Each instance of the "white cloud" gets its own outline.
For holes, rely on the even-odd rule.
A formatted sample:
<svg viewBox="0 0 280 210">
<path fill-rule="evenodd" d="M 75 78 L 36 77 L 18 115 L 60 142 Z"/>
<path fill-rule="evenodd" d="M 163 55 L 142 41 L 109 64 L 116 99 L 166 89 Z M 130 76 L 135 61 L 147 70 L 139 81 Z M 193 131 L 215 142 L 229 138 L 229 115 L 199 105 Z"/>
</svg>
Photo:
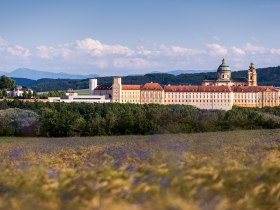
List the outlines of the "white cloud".
<svg viewBox="0 0 280 210">
<path fill-rule="evenodd" d="M 3 47 L 8 45 L 8 43 L 5 39 L 0 36 L 0 47 Z"/>
<path fill-rule="evenodd" d="M 91 66 L 95 66 L 100 69 L 104 69 L 108 67 L 109 67 L 109 64 L 108 60 L 104 59 L 101 59 L 97 60 L 90 61 L 87 63 Z"/>
<path fill-rule="evenodd" d="M 238 56 L 242 56 L 246 55 L 246 52 L 242 49 L 234 46 L 232 47 L 231 48 L 231 49 L 234 54 Z"/>
<path fill-rule="evenodd" d="M 25 58 L 31 56 L 31 52 L 30 50 L 19 45 L 13 45 L 8 42 L 8 41 L 1 37 L 0 38 L 0 51 L 4 52 L 12 56 L 20 57 Z"/>
<path fill-rule="evenodd" d="M 228 53 L 228 49 L 225 47 L 219 44 L 215 43 L 213 44 L 209 44 L 206 46 L 210 49 L 209 54 L 212 56 L 224 56 Z"/>
<path fill-rule="evenodd" d="M 104 43 L 98 40 L 91 38 L 87 38 L 74 41 L 71 43 L 64 43 L 52 46 L 43 44 L 29 49 L 19 45 L 13 44 L 0 37 L 0 63 L 4 64 L 7 66 L 26 67 L 50 70 L 63 69 L 69 71 L 72 69 L 76 74 L 77 69 L 85 69 L 92 73 L 91 70 L 95 73 L 101 74 L 106 74 L 110 75 L 111 71 L 127 72 L 132 73 L 143 73 L 151 70 L 184 69 L 215 69 L 220 64 L 216 61 L 222 59 L 222 57 L 226 57 L 232 67 L 236 69 L 248 69 L 248 61 L 258 62 L 258 66 L 264 66 L 279 65 L 280 55 L 280 48 L 268 48 L 261 46 L 248 43 L 243 46 L 232 45 L 226 46 L 216 43 L 208 44 L 201 48 L 191 48 L 186 46 L 174 45 L 167 45 L 163 44 L 159 45 L 145 46 L 145 42 L 133 48 L 124 45 Z"/>
<path fill-rule="evenodd" d="M 117 58 L 113 60 L 114 67 L 119 68 L 126 68 L 137 69 L 141 69 L 154 68 L 159 67 L 159 64 L 157 62 L 153 61 L 149 61 L 145 59 L 141 58 Z"/>
<path fill-rule="evenodd" d="M 260 41 L 254 36 L 252 36 L 251 39 L 253 42 L 258 43 Z"/>
<path fill-rule="evenodd" d="M 160 56 L 161 53 L 159 49 L 154 49 L 146 48 L 142 46 L 141 46 L 137 48 L 136 53 L 137 55 L 141 56 L 150 57 L 148 58 Z"/>
<path fill-rule="evenodd" d="M 88 53 L 94 56 L 114 55 L 119 55 L 130 56 L 134 54 L 134 51 L 130 49 L 126 46 L 120 45 L 110 45 L 102 44 L 100 41 L 89 38 L 87 38 L 85 39 L 76 41 L 77 49 L 83 52 Z"/>
<path fill-rule="evenodd" d="M 30 50 L 21 46 L 17 45 L 13 46 L 11 46 L 7 48 L 7 52 L 14 56 L 25 57 L 29 57 L 31 54 Z"/>
<path fill-rule="evenodd" d="M 56 53 L 56 49 L 54 47 L 42 45 L 41 46 L 37 46 L 36 48 L 38 51 L 38 56 L 43 59 L 49 59 L 53 58 Z"/>
<path fill-rule="evenodd" d="M 36 47 L 37 52 L 37 56 L 42 59 L 52 59 L 57 57 L 61 57 L 65 59 L 69 58 L 72 53 L 71 45 L 66 44 L 64 45 L 59 45 L 55 47 L 51 46 L 41 45 Z"/>
<path fill-rule="evenodd" d="M 270 50 L 271 54 L 276 55 L 280 55 L 280 49 L 272 49 Z"/>
<path fill-rule="evenodd" d="M 166 56 L 191 56 L 196 55 L 204 52 L 196 49 L 187 48 L 179 46 L 171 46 L 161 45 L 159 49 L 160 49 L 161 53 L 165 55 Z"/>
<path fill-rule="evenodd" d="M 220 37 L 219 37 L 215 35 L 214 37 L 213 35 L 213 39 L 218 42 L 221 40 Z"/>
<path fill-rule="evenodd" d="M 265 47 L 259 46 L 254 45 L 250 43 L 247 43 L 244 48 L 245 51 L 254 55 L 257 54 L 263 54 L 267 51 Z"/>
</svg>

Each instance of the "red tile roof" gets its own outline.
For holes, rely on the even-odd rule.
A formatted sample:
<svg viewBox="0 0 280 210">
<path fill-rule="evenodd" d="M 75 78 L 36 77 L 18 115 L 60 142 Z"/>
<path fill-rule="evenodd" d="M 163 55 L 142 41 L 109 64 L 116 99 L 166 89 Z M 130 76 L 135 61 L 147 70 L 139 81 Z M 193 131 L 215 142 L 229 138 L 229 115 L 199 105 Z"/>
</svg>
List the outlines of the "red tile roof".
<svg viewBox="0 0 280 210">
<path fill-rule="evenodd" d="M 276 88 L 272 86 L 233 86 L 232 89 L 234 92 L 256 92 L 271 91 L 278 91 L 277 88 Z"/>
<path fill-rule="evenodd" d="M 272 86 L 172 86 L 168 85 L 170 86 L 164 86 L 164 90 L 167 92 L 229 92 L 233 91 L 234 92 L 254 92 L 273 91 L 278 91 L 277 88 L 276 88 Z"/>
<path fill-rule="evenodd" d="M 190 86 L 182 85 L 171 85 L 163 86 L 163 87 L 158 83 L 154 83 L 150 82 L 152 83 L 147 83 L 143 86 L 139 85 L 122 85 L 122 90 L 160 90 L 160 91 L 164 90 L 167 92 L 232 92 L 230 91 L 237 92 L 254 92 L 273 91 L 277 91 L 279 90 L 275 87 L 271 86 L 196 86 L 188 85 Z M 95 90 L 112 90 L 112 86 L 111 84 L 108 84 L 104 85 L 98 85 Z"/>
<path fill-rule="evenodd" d="M 122 85 L 122 90 L 140 90 L 141 86 L 139 85 Z"/>
<path fill-rule="evenodd" d="M 109 85 L 99 85 L 94 89 L 97 90 L 112 90 L 112 85 L 111 84 Z"/>
<path fill-rule="evenodd" d="M 142 86 L 141 90 L 158 90 L 162 91 L 163 89 L 163 88 L 159 83 L 155 83 L 151 82 L 152 83 L 146 83 L 146 84 Z"/>
<path fill-rule="evenodd" d="M 227 86 L 175 86 L 167 85 L 169 86 L 164 86 L 164 90 L 167 92 L 231 92 L 231 88 Z"/>
</svg>

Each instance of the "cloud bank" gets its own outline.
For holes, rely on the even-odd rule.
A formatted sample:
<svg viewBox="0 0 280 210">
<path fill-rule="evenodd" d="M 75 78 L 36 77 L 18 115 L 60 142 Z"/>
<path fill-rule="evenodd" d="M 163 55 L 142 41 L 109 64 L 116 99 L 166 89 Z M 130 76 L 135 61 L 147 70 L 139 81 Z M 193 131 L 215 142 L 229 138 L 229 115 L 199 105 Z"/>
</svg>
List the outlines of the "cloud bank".
<svg viewBox="0 0 280 210">
<path fill-rule="evenodd" d="M 280 64 L 280 49 L 261 47 L 248 42 L 243 46 L 227 46 L 220 44 L 218 39 L 216 38 L 214 43 L 207 43 L 201 48 L 189 48 L 184 46 L 170 45 L 159 45 L 147 46 L 143 45 L 132 48 L 121 44 L 107 44 L 93 38 L 87 38 L 74 41 L 71 43 L 64 43 L 55 46 L 41 45 L 30 48 L 11 43 L 0 36 L 0 70 L 4 70 L 21 67 L 25 67 L 56 71 L 62 71 L 72 73 L 96 73 L 102 75 L 111 75 L 136 74 L 149 72 L 155 70 L 161 71 L 175 69 L 215 69 L 219 65 L 221 58 L 226 57 L 233 70 L 246 69 L 251 61 L 255 62 L 257 66 L 274 66 Z"/>
</svg>

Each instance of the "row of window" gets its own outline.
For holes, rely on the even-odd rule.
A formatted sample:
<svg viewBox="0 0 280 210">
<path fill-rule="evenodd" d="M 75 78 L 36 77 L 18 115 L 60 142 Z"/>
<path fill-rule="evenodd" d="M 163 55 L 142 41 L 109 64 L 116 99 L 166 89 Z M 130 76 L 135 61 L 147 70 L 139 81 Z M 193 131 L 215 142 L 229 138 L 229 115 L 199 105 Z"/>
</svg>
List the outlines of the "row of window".
<svg viewBox="0 0 280 210">
<path fill-rule="evenodd" d="M 125 95 L 140 95 L 140 91 L 138 92 L 127 92 L 123 91 L 122 94 Z"/>
<path fill-rule="evenodd" d="M 185 95 L 167 95 L 166 98 L 222 98 L 220 99 L 225 98 L 231 98 L 230 95 L 223 96 L 215 95 L 217 96 L 213 95 L 214 96 L 208 95 L 204 96 L 200 95 L 192 95 L 194 96 L 190 95 L 191 96 Z"/>
<path fill-rule="evenodd" d="M 219 102 L 224 103 L 228 103 L 226 102 L 230 103 L 230 100 L 165 100 L 165 102 L 172 103 L 178 103 L 176 102 L 183 103 L 221 103 Z"/>
<path fill-rule="evenodd" d="M 180 93 L 170 93 L 166 92 L 166 98 L 178 99 L 191 98 L 207 98 L 205 99 L 212 98 L 222 98 L 220 99 L 226 98 L 230 98 L 232 94 L 228 93 Z M 234 95 L 234 99 L 254 99 L 258 97 L 258 93 L 235 93 Z M 163 93 L 159 92 L 142 92 L 142 97 L 161 98 Z M 136 92 L 132 91 L 133 92 L 123 92 L 123 97 L 128 98 L 126 97 L 136 98 L 140 97 L 140 92 Z M 277 97 L 277 93 L 264 93 L 266 94 L 262 97 L 265 98 L 275 98 Z M 118 94 L 117 90 L 115 90 L 115 94 Z M 94 94 L 99 95 L 97 92 Z M 100 93 L 101 95 L 101 90 Z"/>
<path fill-rule="evenodd" d="M 260 100 L 235 100 L 236 103 L 251 103 L 249 102 L 254 103 L 261 103 L 259 102 L 268 103 L 278 103 L 278 101 L 276 100 L 262 100 L 264 101 Z"/>
<path fill-rule="evenodd" d="M 132 95 L 130 96 L 126 95 L 122 95 L 122 98 L 140 98 L 140 96 L 138 95 Z"/>
<path fill-rule="evenodd" d="M 141 101 L 137 100 L 122 100 L 123 103 L 139 103 Z"/>
</svg>

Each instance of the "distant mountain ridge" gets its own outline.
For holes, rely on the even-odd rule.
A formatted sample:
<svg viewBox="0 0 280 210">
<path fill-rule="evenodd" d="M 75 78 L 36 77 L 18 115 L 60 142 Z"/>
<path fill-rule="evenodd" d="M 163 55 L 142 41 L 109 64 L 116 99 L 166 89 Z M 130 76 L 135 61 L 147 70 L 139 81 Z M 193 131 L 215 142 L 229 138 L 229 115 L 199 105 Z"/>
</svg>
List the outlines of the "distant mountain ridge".
<svg viewBox="0 0 280 210">
<path fill-rule="evenodd" d="M 203 73 L 195 73 L 175 75 L 166 73 L 151 73 L 143 75 L 137 75 L 123 76 L 122 79 L 123 84 L 144 84 L 148 82 L 157 82 L 163 85 L 200 85 L 204 79 L 216 78 L 216 72 L 205 72 Z M 39 92 L 45 91 L 56 90 L 63 90 L 72 89 L 76 90 L 81 89 L 88 89 L 89 85 L 88 79 L 49 79 L 31 80 L 19 78 L 13 78 L 18 85 L 25 85 Z M 273 67 L 263 68 L 257 69 L 258 79 L 258 85 L 271 85 L 275 86 L 280 87 L 280 66 Z M 248 70 L 244 70 L 242 71 L 232 71 L 232 78 L 239 78 L 243 77 L 247 78 Z M 106 77 L 97 77 L 98 81 L 98 84 L 111 84 L 113 80 L 113 76 L 108 76 Z"/>
<path fill-rule="evenodd" d="M 84 75 L 78 74 L 74 74 L 62 73 L 64 72 L 57 73 L 45 71 L 41 71 L 25 68 L 20 68 L 10 72 L 6 72 L 0 71 L 0 75 L 4 75 L 9 77 L 18 78 L 22 78 L 34 80 L 37 80 L 45 78 L 52 79 L 84 79 L 96 77 L 99 75 L 95 74 Z"/>
<path fill-rule="evenodd" d="M 162 74 L 166 73 L 167 74 L 171 74 L 176 76 L 182 74 L 191 74 L 202 73 L 213 72 L 217 70 L 172 70 L 165 72 L 157 71 L 153 71 L 148 74 Z M 131 76 L 135 76 L 133 75 L 128 75 Z"/>
<path fill-rule="evenodd" d="M 200 85 L 203 80 L 207 79 L 216 78 L 216 71 L 210 72 L 203 72 L 201 73 L 192 73 L 175 75 L 166 73 L 151 73 L 143 75 L 131 75 L 122 77 L 123 84 L 144 84 L 148 82 L 157 82 L 163 85 Z M 76 90 L 81 89 L 88 89 L 88 79 L 47 79 L 31 80 L 29 79 L 12 77 L 16 82 L 17 85 L 21 85 L 30 87 L 35 90 L 40 92 L 44 91 L 57 90 L 63 90 L 72 89 Z M 258 79 L 258 85 L 271 85 L 275 86 L 280 87 L 280 65 L 275 67 L 261 68 L 257 69 Z M 243 77 L 247 78 L 248 73 L 247 69 L 242 71 L 232 71 L 232 78 L 239 78 Z M 97 77 L 98 81 L 98 84 L 111 84 L 113 80 L 113 76 L 108 76 L 106 77 Z"/>
<path fill-rule="evenodd" d="M 185 74 L 189 74 L 202 73 L 213 72 L 216 70 L 172 70 L 165 73 L 176 75 Z"/>
<path fill-rule="evenodd" d="M 32 69 L 24 68 L 20 68 L 10 72 L 8 72 L 0 71 L 0 75 L 3 75 L 14 78 L 21 78 L 33 80 L 46 79 L 84 79 L 98 77 L 100 76 L 96 74 L 83 75 L 81 74 L 71 74 L 62 72 L 58 73 L 51 72 L 45 71 L 41 71 Z M 171 74 L 176 76 L 182 74 L 191 74 L 202 73 L 211 72 L 215 70 L 171 70 L 166 72 L 154 71 L 153 71 L 148 74 L 162 74 L 166 73 L 167 74 Z M 146 75 L 144 74 L 131 74 L 127 76 L 137 76 Z"/>
</svg>

